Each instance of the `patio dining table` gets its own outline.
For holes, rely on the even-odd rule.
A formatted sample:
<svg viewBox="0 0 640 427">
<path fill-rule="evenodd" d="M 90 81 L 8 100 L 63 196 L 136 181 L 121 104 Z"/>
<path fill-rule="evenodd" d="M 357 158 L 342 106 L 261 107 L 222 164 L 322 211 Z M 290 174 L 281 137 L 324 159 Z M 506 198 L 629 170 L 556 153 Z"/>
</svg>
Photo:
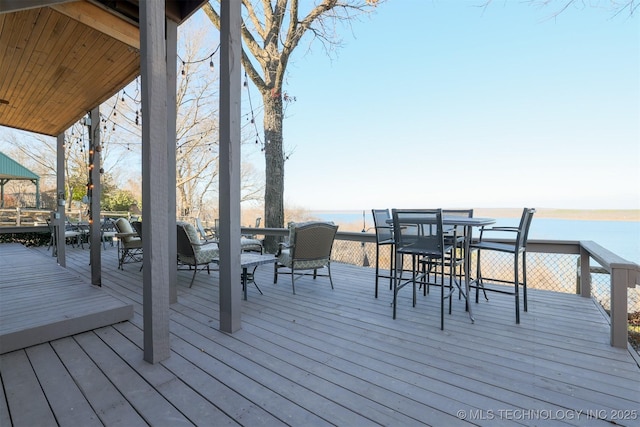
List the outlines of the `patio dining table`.
<svg viewBox="0 0 640 427">
<path fill-rule="evenodd" d="M 496 220 L 495 218 L 479 217 L 467 217 L 451 215 L 453 216 L 442 216 L 443 225 L 464 227 L 464 262 L 465 284 L 465 289 L 463 295 L 466 301 L 466 307 L 472 324 L 475 320 L 470 302 L 469 301 L 470 286 L 472 281 L 470 271 L 471 258 L 470 247 L 472 240 L 472 232 L 474 227 L 481 227 L 494 224 Z M 391 219 L 386 221 L 393 227 L 393 220 Z"/>
</svg>

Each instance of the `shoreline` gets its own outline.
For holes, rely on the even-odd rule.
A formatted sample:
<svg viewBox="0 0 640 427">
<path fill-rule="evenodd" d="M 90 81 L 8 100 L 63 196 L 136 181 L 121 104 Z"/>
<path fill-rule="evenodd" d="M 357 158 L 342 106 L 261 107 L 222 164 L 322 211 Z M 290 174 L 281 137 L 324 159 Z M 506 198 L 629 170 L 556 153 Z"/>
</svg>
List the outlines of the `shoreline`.
<svg viewBox="0 0 640 427">
<path fill-rule="evenodd" d="M 594 221 L 640 221 L 640 210 L 636 209 L 621 210 L 611 209 L 582 210 L 577 209 L 536 208 L 535 218 L 549 218 L 558 219 Z M 519 218 L 522 212 L 522 208 L 474 208 L 474 216 L 479 217 L 506 218 Z M 309 212 L 327 214 L 361 214 L 363 211 L 353 210 L 309 210 Z M 365 212 L 370 215 L 370 209 Z"/>
</svg>

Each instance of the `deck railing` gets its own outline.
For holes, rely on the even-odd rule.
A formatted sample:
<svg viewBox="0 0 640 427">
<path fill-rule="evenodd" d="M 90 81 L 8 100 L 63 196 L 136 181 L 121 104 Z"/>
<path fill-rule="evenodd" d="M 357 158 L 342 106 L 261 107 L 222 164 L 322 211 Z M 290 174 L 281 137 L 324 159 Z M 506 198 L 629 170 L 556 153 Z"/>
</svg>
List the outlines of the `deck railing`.
<svg viewBox="0 0 640 427">
<path fill-rule="evenodd" d="M 612 346 L 624 348 L 628 345 L 628 313 L 640 312 L 640 286 L 640 266 L 622 258 L 592 241 L 570 241 L 536 240 L 530 239 L 527 248 L 527 271 L 529 288 L 545 289 L 552 291 L 578 294 L 586 298 L 594 297 L 609 314 L 611 328 L 610 341 Z M 338 231 L 333 249 L 332 259 L 337 262 L 341 262 L 373 268 L 375 264 L 375 233 L 345 232 Z M 483 269 L 491 277 L 508 279 L 512 272 L 511 259 L 496 257 L 483 256 Z M 270 235 L 278 236 L 283 239 L 288 235 L 288 229 L 242 227 L 242 233 L 251 233 L 259 236 Z M 0 227 L 0 232 L 16 233 L 48 230 L 43 227 L 15 227 Z M 388 268 L 390 261 L 390 253 L 382 250 L 380 262 L 382 268 Z M 473 258 L 472 265 L 476 264 Z"/>
<path fill-rule="evenodd" d="M 527 247 L 527 265 L 528 287 L 566 293 L 575 293 L 587 298 L 595 298 L 609 314 L 611 328 L 610 341 L 612 346 L 626 348 L 628 344 L 628 313 L 640 312 L 640 287 L 636 287 L 640 282 L 640 266 L 622 258 L 592 241 L 566 241 L 529 239 Z M 345 232 L 338 231 L 332 255 L 334 261 L 375 268 L 375 233 Z M 512 274 L 512 260 L 497 253 L 494 257 L 483 257 L 483 269 L 490 277 L 507 278 Z M 259 235 L 272 235 L 284 237 L 289 233 L 286 229 L 242 228 L 242 232 L 249 232 Z M 390 258 L 388 250 L 382 250 L 380 256 L 381 268 L 389 268 Z M 475 256 L 472 260 L 472 266 L 476 263 Z"/>
</svg>

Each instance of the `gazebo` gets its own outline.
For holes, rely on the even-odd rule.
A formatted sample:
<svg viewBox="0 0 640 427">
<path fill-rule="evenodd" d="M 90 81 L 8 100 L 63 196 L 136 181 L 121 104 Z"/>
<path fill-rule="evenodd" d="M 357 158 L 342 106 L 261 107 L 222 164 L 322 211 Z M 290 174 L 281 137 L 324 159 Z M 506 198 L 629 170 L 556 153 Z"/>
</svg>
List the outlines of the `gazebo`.
<svg viewBox="0 0 640 427">
<path fill-rule="evenodd" d="M 90 218 L 100 218 L 100 104 L 122 89 L 140 74 L 142 83 L 142 171 L 144 218 L 143 225 L 145 262 L 143 271 L 144 307 L 144 359 L 154 364 L 169 357 L 169 304 L 177 300 L 175 182 L 177 27 L 200 8 L 207 0 L 74 0 L 1 0 L 0 5 L 0 99 L 0 125 L 50 136 L 57 137 L 57 161 L 58 225 L 64 220 L 64 132 L 83 117 L 89 132 L 90 192 Z M 240 275 L 240 128 L 241 72 L 241 1 L 221 0 L 220 65 L 220 220 L 225 226 L 220 231 L 220 329 L 228 333 L 240 329 L 241 289 L 234 285 Z M 100 221 L 92 221 L 91 226 L 91 283 L 101 286 Z M 65 267 L 64 245 L 58 250 L 58 263 Z M 63 227 L 58 226 L 59 241 L 64 241 Z"/>
<path fill-rule="evenodd" d="M 40 209 L 40 177 L 22 165 L 5 154 L 0 151 L 0 208 L 5 207 L 5 184 L 12 180 L 27 180 L 32 182 L 35 186 L 35 208 Z"/>
</svg>

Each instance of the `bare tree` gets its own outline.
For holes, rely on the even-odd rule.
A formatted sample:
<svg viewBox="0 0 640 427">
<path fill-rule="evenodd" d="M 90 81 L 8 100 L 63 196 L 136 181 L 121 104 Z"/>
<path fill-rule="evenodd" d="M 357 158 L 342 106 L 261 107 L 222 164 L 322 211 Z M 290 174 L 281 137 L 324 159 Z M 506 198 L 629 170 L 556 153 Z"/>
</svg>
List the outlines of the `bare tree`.
<svg viewBox="0 0 640 427">
<path fill-rule="evenodd" d="M 577 8 L 600 7 L 608 10 L 615 16 L 622 14 L 627 14 L 631 16 L 635 13 L 640 5 L 640 0 L 523 0 L 523 3 L 529 3 L 531 6 L 549 8 L 551 11 L 551 18 L 555 18 L 568 9 L 573 7 Z M 486 7 L 495 1 L 493 0 L 486 0 L 481 7 Z"/>
<path fill-rule="evenodd" d="M 66 180 L 65 181 L 65 197 L 68 209 L 72 206 L 71 201 L 80 201 L 87 193 L 87 188 L 89 171 L 88 160 L 88 133 L 85 127 L 77 123 L 72 128 L 65 132 L 65 156 L 64 163 Z M 44 191 L 55 188 L 57 147 L 55 138 L 34 134 L 24 134 L 20 135 L 13 133 L 7 142 L 21 158 L 28 158 L 30 167 L 41 176 L 41 190 Z M 108 138 L 102 141 L 105 148 L 102 152 L 103 159 L 109 164 L 114 165 L 109 159 L 114 157 L 110 152 Z M 105 188 L 114 188 L 110 173 L 103 173 L 103 180 Z"/>
<path fill-rule="evenodd" d="M 310 34 L 313 41 L 319 41 L 328 52 L 341 44 L 336 29 L 338 23 L 348 23 L 359 15 L 369 12 L 378 4 L 380 0 L 324 0 L 316 2 L 305 14 L 300 8 L 299 0 L 242 0 L 243 12 L 242 38 L 244 42 L 241 61 L 246 73 L 261 93 L 264 109 L 265 196 L 265 227 L 282 227 L 284 223 L 284 166 L 285 158 L 283 146 L 283 109 L 288 96 L 282 87 L 287 66 L 293 52 L 305 34 Z M 220 15 L 211 4 L 207 2 L 202 9 L 216 27 L 220 30 Z M 277 245 L 274 237 L 268 237 L 265 242 L 265 246 L 268 251 L 273 251 Z"/>
</svg>

